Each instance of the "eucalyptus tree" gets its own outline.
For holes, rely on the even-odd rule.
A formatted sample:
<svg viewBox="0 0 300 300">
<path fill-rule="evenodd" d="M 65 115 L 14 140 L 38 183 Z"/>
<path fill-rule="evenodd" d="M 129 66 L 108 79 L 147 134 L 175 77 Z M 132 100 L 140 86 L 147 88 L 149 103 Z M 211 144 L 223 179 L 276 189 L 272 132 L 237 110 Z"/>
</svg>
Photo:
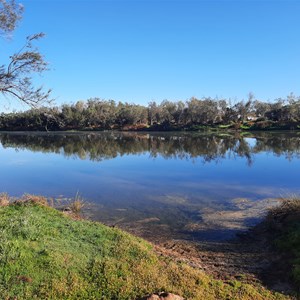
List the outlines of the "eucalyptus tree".
<svg viewBox="0 0 300 300">
<path fill-rule="evenodd" d="M 47 70 L 47 62 L 45 61 L 43 56 L 34 45 L 34 43 L 45 35 L 42 33 L 38 33 L 27 37 L 24 43 L 23 47 L 8 57 L 7 61 L 0 65 L 0 94 L 9 99 L 16 99 L 33 107 L 35 107 L 49 101 L 50 94 L 50 90 L 44 91 L 42 87 L 35 87 L 32 80 L 32 75 L 36 73 L 40 73 Z M 24 10 L 22 5 L 15 2 L 15 0 L 0 0 L 0 34 L 3 41 L 12 34 L 21 19 Z"/>
<path fill-rule="evenodd" d="M 285 113 L 285 118 L 290 121 L 299 121 L 300 119 L 300 97 L 295 96 L 292 92 L 291 94 L 287 96 L 287 103 Z"/>
<path fill-rule="evenodd" d="M 147 106 L 148 112 L 148 124 L 151 126 L 156 123 L 159 123 L 160 121 L 160 108 L 158 104 L 154 101 L 152 101 L 148 103 L 148 108 Z"/>
<path fill-rule="evenodd" d="M 87 100 L 87 116 L 89 124 L 89 126 L 96 128 L 104 128 L 108 127 L 115 122 L 117 110 L 116 112 L 116 105 L 115 101 L 111 100 L 107 101 L 106 100 L 102 100 L 99 98 L 92 98 Z"/>
<path fill-rule="evenodd" d="M 148 113 L 147 108 L 141 105 L 126 103 L 128 102 L 122 103 L 120 101 L 117 107 L 118 109 L 117 120 L 117 124 L 121 126 L 126 125 L 133 125 L 146 124 L 148 120 Z"/>
<path fill-rule="evenodd" d="M 169 125 L 175 123 L 175 119 L 174 116 L 177 110 L 176 103 L 172 102 L 168 100 L 163 100 L 161 104 L 160 103 L 161 117 L 163 122 Z"/>
<path fill-rule="evenodd" d="M 264 102 L 257 100 L 256 99 L 253 103 L 253 107 L 256 115 L 257 117 L 264 118 L 267 112 L 270 111 L 270 107 L 271 107 L 270 103 Z"/>
</svg>

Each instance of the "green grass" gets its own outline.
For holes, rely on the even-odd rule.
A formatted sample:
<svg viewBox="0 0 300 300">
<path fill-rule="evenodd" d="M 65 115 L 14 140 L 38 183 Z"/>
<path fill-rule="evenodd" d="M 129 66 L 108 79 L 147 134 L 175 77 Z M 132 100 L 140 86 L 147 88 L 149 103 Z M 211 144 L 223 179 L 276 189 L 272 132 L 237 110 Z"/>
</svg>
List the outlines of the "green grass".
<svg viewBox="0 0 300 300">
<path fill-rule="evenodd" d="M 0 207 L 0 299 L 132 299 L 155 292 L 164 291 L 176 293 L 188 299 L 287 299 L 282 295 L 272 293 L 259 285 L 254 286 L 236 281 L 226 281 L 214 280 L 202 272 L 186 265 L 176 263 L 168 258 L 158 257 L 152 249 L 152 245 L 141 239 L 137 238 L 118 229 L 107 227 L 99 223 L 83 220 L 75 220 L 52 208 L 38 203 L 37 199 L 31 201 L 29 195 L 26 201 Z"/>
</svg>

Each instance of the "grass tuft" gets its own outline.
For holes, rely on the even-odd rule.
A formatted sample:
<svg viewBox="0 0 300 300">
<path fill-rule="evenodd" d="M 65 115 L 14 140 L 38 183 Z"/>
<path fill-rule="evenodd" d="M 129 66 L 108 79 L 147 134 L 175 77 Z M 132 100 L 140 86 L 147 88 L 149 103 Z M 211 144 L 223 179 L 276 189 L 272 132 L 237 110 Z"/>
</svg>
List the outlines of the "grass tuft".
<svg viewBox="0 0 300 300">
<path fill-rule="evenodd" d="M 84 207 L 85 207 L 85 203 L 84 199 L 80 196 L 78 192 L 77 192 L 74 199 L 70 201 L 69 208 L 74 215 L 76 216 L 80 216 Z"/>
<path fill-rule="evenodd" d="M 0 207 L 6 206 L 10 204 L 10 198 L 8 194 L 6 193 L 0 193 Z"/>
<path fill-rule="evenodd" d="M 48 202 L 46 197 L 40 195 L 24 194 L 19 201 L 18 199 L 17 202 L 25 204 L 28 203 L 39 204 L 44 206 L 48 206 Z"/>
</svg>

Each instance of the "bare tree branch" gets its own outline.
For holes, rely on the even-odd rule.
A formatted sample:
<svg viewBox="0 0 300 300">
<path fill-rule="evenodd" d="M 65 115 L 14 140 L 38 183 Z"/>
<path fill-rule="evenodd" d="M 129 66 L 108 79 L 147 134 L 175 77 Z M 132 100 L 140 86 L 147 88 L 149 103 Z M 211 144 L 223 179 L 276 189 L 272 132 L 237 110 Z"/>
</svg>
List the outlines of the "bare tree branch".
<svg viewBox="0 0 300 300">
<path fill-rule="evenodd" d="M 21 49 L 9 57 L 9 64 L 0 66 L 0 94 L 5 96 L 14 98 L 33 107 L 36 107 L 50 102 L 49 95 L 50 97 L 50 90 L 46 91 L 43 91 L 42 87 L 35 88 L 32 82 L 31 75 L 48 70 L 48 65 L 44 58 L 37 48 L 34 47 L 34 42 L 45 36 L 44 33 L 37 33 L 26 38 L 26 42 Z M 13 31 L 21 17 L 22 17 L 23 7 L 14 1 L 0 0 L 0 34 L 4 35 Z"/>
</svg>

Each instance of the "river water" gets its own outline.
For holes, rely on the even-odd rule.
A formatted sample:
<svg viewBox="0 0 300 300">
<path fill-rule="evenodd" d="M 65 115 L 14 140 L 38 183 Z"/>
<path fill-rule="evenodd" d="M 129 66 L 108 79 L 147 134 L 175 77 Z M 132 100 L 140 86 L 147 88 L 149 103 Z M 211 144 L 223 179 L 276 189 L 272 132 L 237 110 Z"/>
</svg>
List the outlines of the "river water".
<svg viewBox="0 0 300 300">
<path fill-rule="evenodd" d="M 122 133 L 118 132 L 52 133 L 1 132 L 0 137 L 0 192 L 6 192 L 13 196 L 20 196 L 25 193 L 40 194 L 54 198 L 58 201 L 74 197 L 77 193 L 88 202 L 84 213 L 87 217 L 126 229 L 138 235 L 154 240 L 159 239 L 178 238 L 198 240 L 215 240 L 226 239 L 258 222 L 267 208 L 278 203 L 277 198 L 300 194 L 300 135 L 296 132 L 222 133 Z"/>
</svg>

